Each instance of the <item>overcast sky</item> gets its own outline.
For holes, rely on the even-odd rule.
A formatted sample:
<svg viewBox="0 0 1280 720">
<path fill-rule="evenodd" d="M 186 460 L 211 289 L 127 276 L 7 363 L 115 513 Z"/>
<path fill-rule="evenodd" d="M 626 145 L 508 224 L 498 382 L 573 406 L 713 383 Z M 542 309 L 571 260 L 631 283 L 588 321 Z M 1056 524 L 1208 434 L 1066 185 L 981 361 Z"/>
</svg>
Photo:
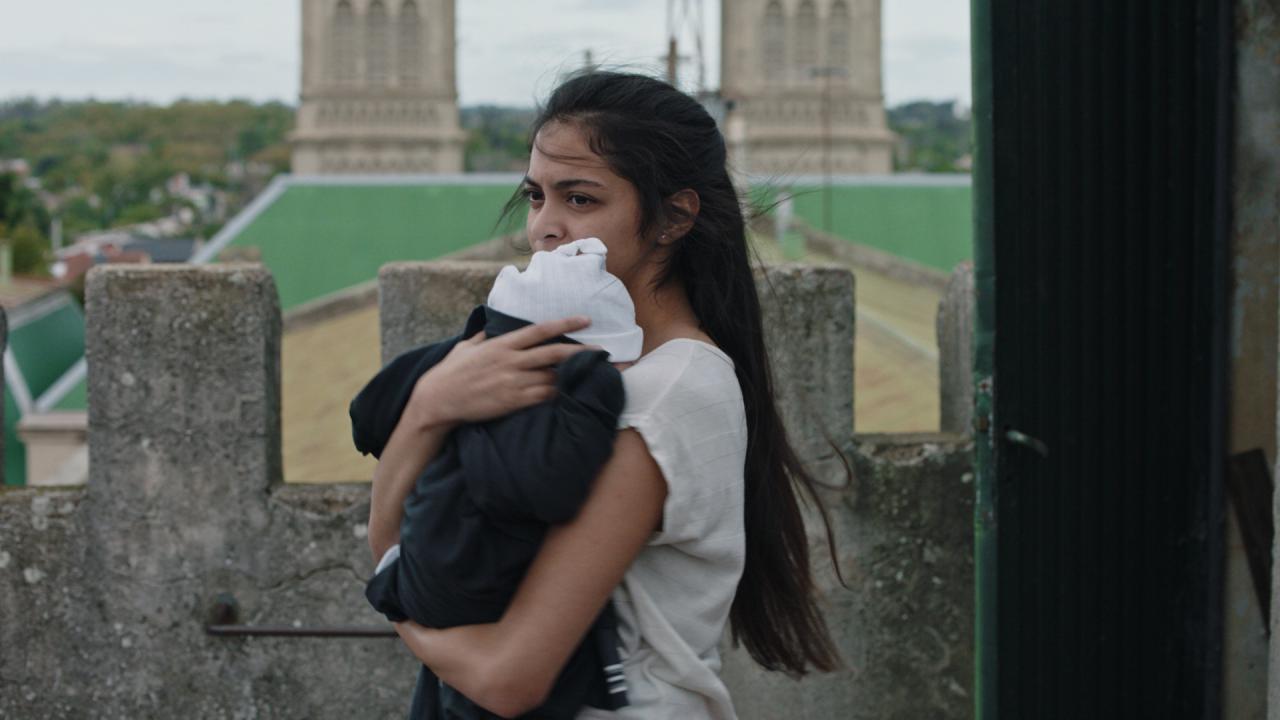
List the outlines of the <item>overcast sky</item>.
<svg viewBox="0 0 1280 720">
<path fill-rule="evenodd" d="M 0 98 L 19 96 L 114 99 L 131 98 L 165 103 L 180 97 L 275 99 L 296 103 L 299 81 L 299 1 L 293 0 L 64 0 L 60 2 L 0 0 Z M 645 0 L 458 0 L 458 83 L 461 104 L 531 105 L 552 86 L 558 73 L 581 65 L 584 50 L 591 49 L 597 62 L 657 71 L 666 36 L 665 1 Z M 885 92 L 890 106 L 912 99 L 955 99 L 970 104 L 967 0 L 883 0 Z M 705 35 L 709 87 L 718 85 L 719 1 L 706 0 Z"/>
</svg>

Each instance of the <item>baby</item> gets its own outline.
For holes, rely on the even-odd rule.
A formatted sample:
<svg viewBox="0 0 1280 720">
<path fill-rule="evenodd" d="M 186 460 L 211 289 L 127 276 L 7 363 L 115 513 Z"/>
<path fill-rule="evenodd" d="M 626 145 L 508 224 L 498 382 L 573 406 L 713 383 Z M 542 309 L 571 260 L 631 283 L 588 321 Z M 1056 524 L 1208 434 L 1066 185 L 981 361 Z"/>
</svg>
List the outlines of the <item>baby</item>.
<svg viewBox="0 0 1280 720">
<path fill-rule="evenodd" d="M 487 306 L 504 314 L 534 323 L 580 315 L 590 316 L 591 326 L 567 335 L 572 340 L 601 347 L 609 353 L 610 361 L 619 364 L 631 363 L 640 356 L 644 332 L 635 324 L 635 311 L 630 295 L 619 279 L 605 271 L 607 249 L 600 239 L 592 237 L 571 242 L 549 251 L 534 253 L 526 270 L 522 273 L 513 265 L 505 266 L 497 277 L 488 297 Z"/>
<path fill-rule="evenodd" d="M 618 365 L 638 359 L 643 341 L 629 294 L 620 281 L 605 270 L 607 251 L 600 239 L 586 238 L 534 255 L 524 273 L 509 265 L 500 272 L 484 306 L 476 307 L 459 337 L 407 351 L 383 368 L 352 401 L 350 411 L 356 448 L 379 457 L 419 377 L 443 358 L 457 342 L 483 330 L 489 338 L 541 321 L 579 315 L 591 317 L 591 326 L 550 342 L 580 342 L 604 349 L 577 353 L 555 368 L 558 393 L 553 399 L 490 421 L 459 426 L 419 478 L 405 502 L 399 543 L 384 555 L 365 591 L 372 605 L 395 623 L 407 619 L 435 628 L 497 621 L 505 610 L 550 525 L 570 521 L 588 493 L 591 481 L 610 456 L 624 397 Z M 541 718 L 574 718 L 585 704 L 611 710 L 627 705 L 612 605 L 606 607 L 561 673 L 546 703 L 529 714 Z M 444 684 L 423 666 L 411 709 L 411 718 L 496 718 Z"/>
</svg>

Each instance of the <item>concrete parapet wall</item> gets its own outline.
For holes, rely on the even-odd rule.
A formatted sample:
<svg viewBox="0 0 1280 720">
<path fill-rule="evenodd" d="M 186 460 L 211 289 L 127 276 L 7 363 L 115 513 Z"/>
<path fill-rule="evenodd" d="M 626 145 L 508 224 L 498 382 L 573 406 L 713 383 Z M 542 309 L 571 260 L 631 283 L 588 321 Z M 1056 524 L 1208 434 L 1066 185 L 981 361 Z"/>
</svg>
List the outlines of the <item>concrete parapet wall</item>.
<svg viewBox="0 0 1280 720">
<path fill-rule="evenodd" d="M 272 278 L 259 267 L 102 267 L 91 272 L 87 287 L 90 474 L 88 486 L 72 490 L 25 489 L 0 495 L 0 718 L 126 718 L 381 717 L 403 708 L 411 690 L 415 663 L 393 640 L 325 640 L 220 638 L 206 635 L 202 626 L 217 594 L 228 593 L 236 599 L 243 623 L 291 625 L 373 624 L 380 619 L 362 599 L 363 580 L 371 568 L 363 536 L 368 491 L 366 486 L 287 488 L 280 483 L 279 370 L 280 315 Z"/>
<path fill-rule="evenodd" d="M 809 676 L 799 681 L 759 669 L 743 649 L 725 649 L 723 674 L 742 720 L 785 718 L 790 720 L 911 718 L 956 719 L 973 717 L 973 487 L 970 444 L 964 437 L 943 435 L 860 435 L 849 448 L 856 478 L 845 488 L 824 490 L 824 499 L 836 538 L 839 561 L 847 588 L 840 585 L 832 569 L 819 518 L 809 517 L 811 555 L 830 628 L 847 666 L 832 674 Z"/>
<path fill-rule="evenodd" d="M 90 477 L 84 487 L 10 489 L 0 494 L 0 718 L 132 717 L 297 718 L 403 717 L 414 681 L 416 662 L 394 639 L 226 638 L 204 633 L 215 598 L 234 596 L 242 624 L 385 626 L 361 594 L 372 565 L 365 540 L 368 485 L 285 486 L 280 470 L 280 315 L 272 278 L 257 265 L 104 267 L 91 272 L 87 291 Z M 849 590 L 835 584 L 815 525 L 815 561 L 832 628 L 850 665 L 844 672 L 795 682 L 754 668 L 737 650 L 727 653 L 725 672 L 743 717 L 967 717 L 971 703 L 971 493 L 965 481 L 968 453 L 958 438 L 862 437 L 852 444 L 852 279 L 846 271 L 785 266 L 766 271 L 765 315 L 784 417 L 825 484 Z M 384 356 L 456 332 L 467 309 L 483 298 L 497 265 L 436 263 L 388 266 L 380 276 Z M 826 440 L 830 435 L 854 461 L 857 480 L 846 485 Z"/>
</svg>

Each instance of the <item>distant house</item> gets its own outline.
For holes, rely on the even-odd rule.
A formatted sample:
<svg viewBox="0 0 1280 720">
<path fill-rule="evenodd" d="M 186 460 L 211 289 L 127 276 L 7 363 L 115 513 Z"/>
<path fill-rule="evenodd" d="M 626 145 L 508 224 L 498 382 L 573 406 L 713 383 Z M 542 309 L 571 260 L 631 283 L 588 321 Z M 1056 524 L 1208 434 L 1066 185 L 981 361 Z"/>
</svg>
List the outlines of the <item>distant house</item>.
<svg viewBox="0 0 1280 720">
<path fill-rule="evenodd" d="M 189 238 L 157 238 L 121 233 L 112 236 L 111 242 L 78 243 L 60 252 L 59 257 L 50 268 L 52 275 L 61 282 L 66 284 L 87 273 L 93 266 L 106 263 L 180 263 L 189 261 L 202 244 L 200 240 Z"/>
</svg>

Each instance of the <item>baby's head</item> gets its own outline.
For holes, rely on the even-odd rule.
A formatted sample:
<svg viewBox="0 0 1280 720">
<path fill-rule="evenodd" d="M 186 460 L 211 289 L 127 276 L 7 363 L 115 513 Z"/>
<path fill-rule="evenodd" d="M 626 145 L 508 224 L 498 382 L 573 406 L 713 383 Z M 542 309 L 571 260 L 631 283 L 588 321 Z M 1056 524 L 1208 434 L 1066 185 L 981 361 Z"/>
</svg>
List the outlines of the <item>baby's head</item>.
<svg viewBox="0 0 1280 720">
<path fill-rule="evenodd" d="M 610 353 L 610 359 L 615 365 L 630 363 L 640 356 L 644 333 L 635 322 L 634 304 L 621 280 L 605 271 L 606 247 L 598 238 L 585 238 L 545 251 L 534 253 L 526 270 L 522 273 L 514 266 L 504 267 L 495 281 L 488 298 L 488 306 L 504 314 L 534 323 L 580 315 L 590 317 L 591 326 L 567 336 L 582 343 L 600 346 Z"/>
</svg>

